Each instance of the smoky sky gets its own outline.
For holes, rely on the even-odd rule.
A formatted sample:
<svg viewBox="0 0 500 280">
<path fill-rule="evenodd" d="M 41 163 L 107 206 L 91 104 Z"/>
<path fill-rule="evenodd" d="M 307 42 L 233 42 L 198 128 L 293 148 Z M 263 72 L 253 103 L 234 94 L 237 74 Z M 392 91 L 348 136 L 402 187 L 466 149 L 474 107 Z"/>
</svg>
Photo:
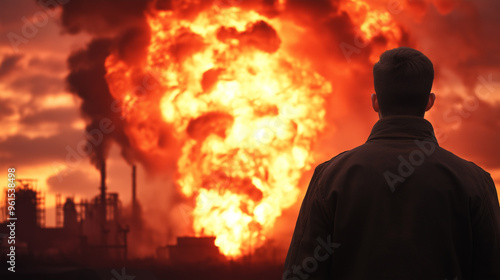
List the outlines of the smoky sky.
<svg viewBox="0 0 500 280">
<path fill-rule="evenodd" d="M 348 147 L 350 141 L 345 139 L 360 139 L 360 134 L 349 131 L 354 126 L 369 129 L 377 117 L 369 109 L 369 94 L 373 91 L 372 86 L 370 54 L 386 47 L 389 39 L 382 32 L 360 47 L 355 44 L 359 32 L 351 14 L 341 9 L 341 1 L 320 0 L 316 1 L 290 0 L 280 9 L 277 1 L 122 1 L 119 6 L 108 1 L 70 1 L 62 6 L 61 20 L 63 31 L 72 34 L 85 32 L 95 37 L 86 49 L 74 52 L 67 61 L 71 72 L 67 79 L 70 90 L 82 99 L 82 114 L 90 120 L 87 130 L 94 129 L 101 118 L 110 118 L 117 127 L 115 132 L 106 136 L 103 145 L 94 150 L 93 161 L 97 163 L 105 157 L 111 141 L 115 141 L 122 147 L 124 155 L 131 161 L 147 159 L 131 149 L 126 134 L 123 121 L 119 119 L 119 114 L 109 110 L 113 100 L 104 78 L 105 73 L 104 60 L 111 52 L 132 66 L 144 59 L 150 36 L 146 16 L 151 9 L 173 11 L 179 19 L 193 19 L 200 13 L 216 5 L 223 10 L 232 6 L 256 11 L 272 19 L 281 18 L 307 30 L 303 43 L 292 46 L 295 55 L 308 59 L 316 70 L 332 82 L 339 92 L 329 100 L 328 121 L 337 128 L 336 134 L 331 141 L 340 145 L 339 150 Z M 491 1 L 402 1 L 400 9 L 391 13 L 401 34 L 399 46 L 420 47 L 433 61 L 436 68 L 436 80 L 440 80 L 443 69 L 451 69 L 464 84 L 468 95 L 472 95 L 479 75 L 488 69 L 496 71 L 500 56 L 496 50 L 499 38 L 498 33 L 499 19 L 493 13 L 499 4 Z M 457 141 L 447 141 L 447 145 L 463 154 L 471 154 L 489 167 L 499 167 L 500 162 L 492 158 L 488 151 L 497 151 L 494 141 L 485 141 L 484 146 L 478 147 L 460 144 L 468 130 L 478 127 L 484 127 L 480 132 L 494 139 L 498 138 L 498 122 L 480 117 L 485 112 L 490 112 L 493 119 L 499 109 L 498 105 L 482 103 L 484 110 L 475 112 L 476 116 L 463 121 L 464 127 L 450 135 L 456 135 Z M 274 34 L 268 22 L 255 23 L 245 33 L 237 34 L 230 30 L 221 29 L 220 39 L 239 38 L 271 52 L 280 47 L 280 34 Z M 439 108 L 444 111 L 462 101 L 443 96 Z M 347 57 L 340 47 L 341 42 L 357 47 L 357 51 Z M 387 3 L 378 1 L 371 1 L 373 5 L 391 11 Z M 353 125 L 338 124 L 347 114 L 349 118 L 343 121 Z M 14 63 L 16 58 L 11 58 L 6 67 Z M 445 122 L 437 117 L 438 124 Z"/>
</svg>

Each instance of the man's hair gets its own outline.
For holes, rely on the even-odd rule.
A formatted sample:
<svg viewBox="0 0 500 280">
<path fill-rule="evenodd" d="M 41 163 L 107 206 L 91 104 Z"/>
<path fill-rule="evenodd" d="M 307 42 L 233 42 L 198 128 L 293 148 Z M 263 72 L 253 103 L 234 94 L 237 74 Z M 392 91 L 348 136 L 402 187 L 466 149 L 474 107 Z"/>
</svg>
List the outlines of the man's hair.
<svg viewBox="0 0 500 280">
<path fill-rule="evenodd" d="M 423 116 L 427 105 L 434 77 L 434 71 L 432 62 L 421 52 L 411 48 L 405 47 L 401 47 L 385 51 L 380 57 L 379 61 L 373 66 L 374 85 L 381 114 L 384 116 L 397 115 L 412 115 Z"/>
</svg>

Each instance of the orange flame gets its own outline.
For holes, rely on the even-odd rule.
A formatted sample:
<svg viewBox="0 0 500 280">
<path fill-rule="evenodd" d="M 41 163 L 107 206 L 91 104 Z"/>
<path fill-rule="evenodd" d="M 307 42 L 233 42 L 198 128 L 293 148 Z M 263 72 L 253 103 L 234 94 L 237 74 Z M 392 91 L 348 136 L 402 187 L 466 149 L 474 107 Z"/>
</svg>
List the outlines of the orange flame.
<svg viewBox="0 0 500 280">
<path fill-rule="evenodd" d="M 385 44 L 382 46 L 382 50 L 378 51 L 372 52 L 369 60 L 373 63 L 377 62 L 380 51 L 398 47 L 398 43 L 402 36 L 402 32 L 399 27 L 393 19 L 389 11 L 375 8 L 368 3 L 371 1 L 355 0 L 349 0 L 342 3 L 340 10 L 348 13 L 355 26 L 359 26 L 359 35 L 364 42 L 360 44 L 365 44 L 379 35 L 383 35 L 385 39 Z"/>
<path fill-rule="evenodd" d="M 305 170 L 310 169 L 313 162 L 311 151 L 315 140 L 325 126 L 325 98 L 332 90 L 331 84 L 312 70 L 307 62 L 294 57 L 282 42 L 278 34 L 283 34 L 279 20 L 269 19 L 253 11 L 245 11 L 237 7 L 222 9 L 215 7 L 189 20 L 177 18 L 173 11 L 157 11 L 148 16 L 152 34 L 147 56 L 147 64 L 131 66 L 111 54 L 106 61 L 108 83 L 113 96 L 123 103 L 122 113 L 129 124 L 127 132 L 133 147 L 143 152 L 160 152 L 157 148 L 160 136 L 157 127 L 160 122 L 170 125 L 173 135 L 182 146 L 181 156 L 178 160 L 178 176 L 176 182 L 183 195 L 194 198 L 193 229 L 197 235 L 216 235 L 216 244 L 224 255 L 232 257 L 241 256 L 262 245 L 282 210 L 296 203 L 300 192 L 298 182 Z M 160 86 L 150 90 L 146 99 L 141 99 L 134 90 L 137 78 L 149 72 L 155 73 Z M 368 13 L 364 24 L 360 25 L 365 35 L 370 39 L 373 15 Z M 162 116 L 155 118 L 155 112 Z"/>
</svg>

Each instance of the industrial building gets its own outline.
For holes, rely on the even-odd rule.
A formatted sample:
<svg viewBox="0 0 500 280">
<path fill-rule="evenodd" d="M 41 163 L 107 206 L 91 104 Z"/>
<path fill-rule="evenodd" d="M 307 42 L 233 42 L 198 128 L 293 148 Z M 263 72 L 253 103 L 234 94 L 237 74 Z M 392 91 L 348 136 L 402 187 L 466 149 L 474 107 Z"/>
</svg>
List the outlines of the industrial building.
<svg viewBox="0 0 500 280">
<path fill-rule="evenodd" d="M 99 262 L 105 260 L 127 259 L 127 235 L 129 231 L 129 227 L 123 223 L 121 204 L 118 193 L 106 193 L 106 173 L 105 164 L 101 163 L 101 180 L 100 193 L 90 200 L 82 199 L 78 202 L 68 196 L 62 204 L 60 194 L 56 198 L 56 227 L 45 227 L 45 208 L 44 195 L 37 187 L 37 181 L 30 179 L 18 179 L 15 194 L 16 244 L 17 256 L 38 260 L 62 260 L 80 262 Z M 5 196 L 5 208 L 2 212 L 4 222 L 0 226 L 0 252 L 5 254 L 10 246 L 7 242 L 8 232 L 6 217 L 7 213 L 7 196 Z"/>
<path fill-rule="evenodd" d="M 177 245 L 169 245 L 157 248 L 157 257 L 161 260 L 165 260 L 170 261 L 175 264 L 176 263 L 192 264 L 199 263 L 216 263 L 224 260 L 224 256 L 219 251 L 218 247 L 215 246 L 215 237 L 210 236 L 208 237 L 193 237 L 186 236 L 182 237 L 177 237 Z"/>
<path fill-rule="evenodd" d="M 56 227 L 45 227 L 45 194 L 38 189 L 36 180 L 28 179 L 17 179 L 15 203 L 16 231 L 16 254 L 21 257 L 27 257 L 34 260 L 44 260 L 50 262 L 57 262 L 61 261 L 88 264 L 102 264 L 103 262 L 127 260 L 129 247 L 127 237 L 131 231 L 137 235 L 144 235 L 142 216 L 139 203 L 136 194 L 136 167 L 132 166 L 132 191 L 131 212 L 128 217 L 123 217 L 123 209 L 118 193 L 111 193 L 106 191 L 106 166 L 104 162 L 100 165 L 101 182 L 99 194 L 90 199 L 81 198 L 78 202 L 72 197 L 66 197 L 64 203 L 60 194 L 56 195 Z M 183 263 L 216 263 L 224 261 L 225 257 L 221 254 L 215 244 L 215 237 L 210 236 L 196 237 L 177 237 L 177 244 L 157 247 L 156 258 L 160 261 L 174 264 Z M 8 232 L 7 223 L 7 196 L 5 196 L 5 207 L 1 211 L 1 221 L 6 221 L 0 224 L 0 253 L 5 254 L 10 246 L 7 242 Z"/>
</svg>

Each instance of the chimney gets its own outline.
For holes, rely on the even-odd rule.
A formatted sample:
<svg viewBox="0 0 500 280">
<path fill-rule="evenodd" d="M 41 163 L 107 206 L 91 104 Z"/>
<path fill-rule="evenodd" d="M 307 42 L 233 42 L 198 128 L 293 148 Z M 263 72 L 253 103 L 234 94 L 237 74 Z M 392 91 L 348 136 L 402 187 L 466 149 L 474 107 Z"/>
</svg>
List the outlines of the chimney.
<svg viewBox="0 0 500 280">
<path fill-rule="evenodd" d="M 100 195 L 100 199 L 101 207 L 100 211 L 101 211 L 100 215 L 103 220 L 103 222 L 106 222 L 107 218 L 106 199 L 106 167 L 105 162 L 106 161 L 102 160 L 101 165 L 101 178 Z"/>
<path fill-rule="evenodd" d="M 137 212 L 136 211 L 137 204 L 136 197 L 136 165 L 133 165 L 132 168 L 132 203 L 133 213 Z"/>
</svg>

